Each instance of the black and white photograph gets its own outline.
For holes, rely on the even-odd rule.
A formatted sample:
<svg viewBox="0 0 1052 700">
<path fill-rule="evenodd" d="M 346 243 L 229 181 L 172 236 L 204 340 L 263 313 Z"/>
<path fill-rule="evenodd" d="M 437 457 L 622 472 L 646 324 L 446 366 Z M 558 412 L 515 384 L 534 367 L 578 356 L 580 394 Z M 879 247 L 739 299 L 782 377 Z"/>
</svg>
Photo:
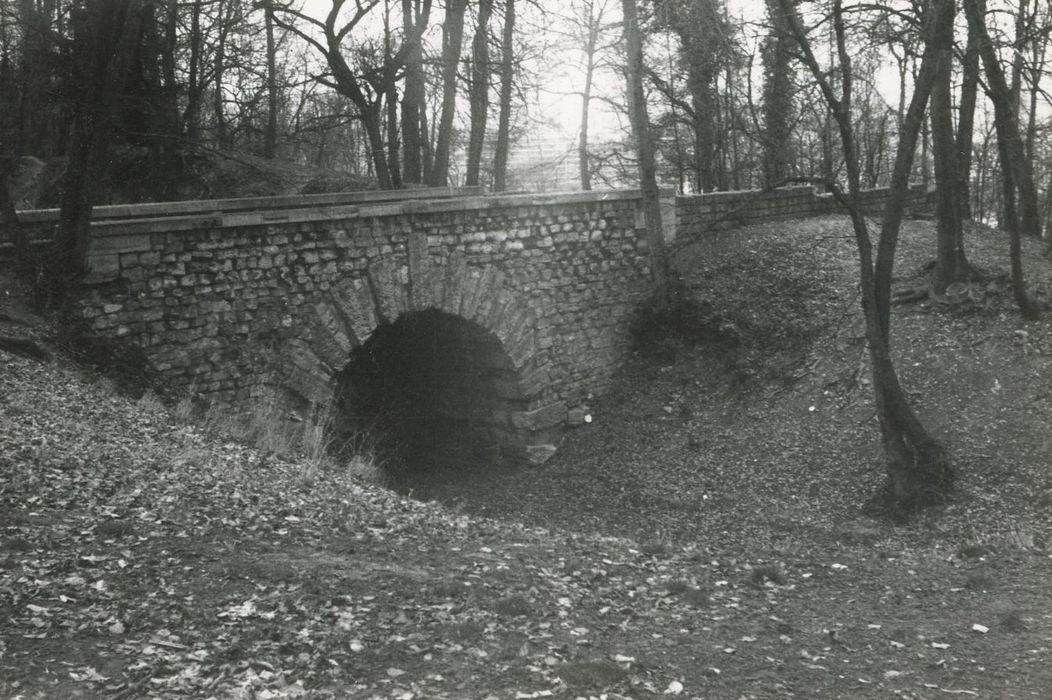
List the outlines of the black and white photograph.
<svg viewBox="0 0 1052 700">
<path fill-rule="evenodd" d="M 191 699 L 527 700 L 1052 699 L 1052 2 L 1030 0 L 0 0 L 0 700 Z"/>
</svg>

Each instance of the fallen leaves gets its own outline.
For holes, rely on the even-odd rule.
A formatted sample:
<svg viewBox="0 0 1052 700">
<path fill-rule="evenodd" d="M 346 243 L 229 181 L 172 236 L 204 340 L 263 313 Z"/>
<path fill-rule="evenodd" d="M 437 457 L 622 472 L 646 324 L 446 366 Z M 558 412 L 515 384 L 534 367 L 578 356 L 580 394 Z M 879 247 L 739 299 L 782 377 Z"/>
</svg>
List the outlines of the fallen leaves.
<svg viewBox="0 0 1052 700">
<path fill-rule="evenodd" d="M 807 356 L 814 334 L 854 309 L 852 297 L 827 286 L 839 258 L 832 246 L 804 245 L 808 236 L 835 234 L 841 224 L 823 219 L 814 226 L 746 233 L 754 259 L 728 238 L 727 250 L 702 259 L 696 281 L 740 306 L 739 339 L 752 344 L 738 359 L 740 374 L 701 355 L 678 367 L 654 369 L 597 409 L 603 414 L 542 470 L 500 475 L 494 493 L 462 502 L 465 510 L 486 505 L 501 521 L 404 499 L 333 470 L 303 478 L 303 468 L 175 423 L 158 407 L 132 404 L 62 368 L 14 360 L 0 371 L 0 610 L 0 694 L 15 696 L 75 683 L 79 692 L 117 697 L 361 697 L 366 698 L 754 696 L 887 697 L 1042 692 L 1052 684 L 1049 606 L 1046 557 L 1039 544 L 1048 533 L 1037 495 L 1027 536 L 1008 537 L 1006 498 L 1043 489 L 1034 478 L 1047 462 L 1046 426 L 1030 417 L 1042 442 L 1026 446 L 1026 432 L 993 455 L 1001 420 L 974 418 L 955 437 L 964 447 L 971 499 L 948 506 L 942 517 L 897 529 L 854 516 L 854 505 L 875 480 L 866 392 L 838 380 L 858 370 L 858 348 L 848 333 L 820 338 L 821 363 Z M 908 372 L 933 372 L 930 353 L 957 350 L 977 328 L 945 329 L 930 316 L 898 318 L 915 340 L 896 345 L 909 355 Z M 1028 362 L 1045 362 L 1048 330 L 1035 325 L 1022 335 L 1008 321 L 953 368 L 957 373 L 997 342 Z M 1045 373 L 1024 381 L 1016 364 L 973 377 L 1003 407 Z M 908 378 L 957 417 L 978 409 L 921 373 Z M 786 387 L 769 396 L 729 390 L 731 379 L 758 390 L 779 371 Z M 755 288 L 706 274 L 754 272 Z M 771 235 L 794 237 L 765 258 L 761 244 Z M 830 272 L 802 280 L 810 253 Z M 783 345 L 803 356 L 749 355 Z M 998 466 L 1009 448 L 1017 450 L 1010 470 Z"/>
</svg>

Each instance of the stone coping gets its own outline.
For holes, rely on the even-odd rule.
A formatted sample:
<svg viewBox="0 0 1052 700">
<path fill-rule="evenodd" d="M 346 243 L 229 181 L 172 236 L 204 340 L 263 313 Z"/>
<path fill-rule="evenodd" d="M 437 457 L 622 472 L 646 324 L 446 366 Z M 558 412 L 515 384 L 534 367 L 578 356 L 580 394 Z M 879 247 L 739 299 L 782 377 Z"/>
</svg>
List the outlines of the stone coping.
<svg viewBox="0 0 1052 700">
<path fill-rule="evenodd" d="M 752 197 L 785 197 L 803 194 L 808 190 L 812 191 L 817 198 L 832 198 L 832 194 L 828 192 L 817 192 L 812 184 L 804 183 L 792 183 L 769 190 L 726 190 L 703 193 L 676 194 L 676 200 L 693 200 L 702 201 L 735 200 Z M 863 196 L 878 196 L 890 191 L 890 186 L 873 188 L 865 188 L 860 191 Z M 931 190 L 922 183 L 911 183 L 908 189 L 914 194 L 922 194 Z"/>
<path fill-rule="evenodd" d="M 423 199 L 454 198 L 477 195 L 483 191 L 480 187 L 430 187 L 398 190 L 381 190 L 303 195 L 269 196 L 207 200 L 193 200 L 136 204 L 100 205 L 93 208 L 93 221 L 117 219 L 139 219 L 176 217 L 186 215 L 212 215 L 222 212 L 232 212 L 342 206 L 352 204 Z M 30 223 L 54 221 L 58 219 L 60 209 L 19 210 L 18 214 L 21 222 Z"/>
<path fill-rule="evenodd" d="M 309 207 L 281 208 L 258 206 L 254 209 L 242 210 L 235 209 L 202 211 L 180 215 L 142 216 L 144 208 L 162 205 L 137 205 L 123 208 L 130 214 L 139 213 L 138 217 L 105 218 L 92 220 L 92 228 L 95 235 L 106 236 L 186 231 L 207 228 L 222 228 L 326 221 L 464 211 L 480 211 L 527 207 L 537 207 L 640 200 L 642 196 L 639 189 L 578 192 L 456 195 L 435 198 L 432 191 L 429 199 L 424 190 L 389 191 L 384 194 L 420 193 L 410 197 L 384 199 L 379 197 L 355 204 L 339 205 L 319 203 Z M 661 191 L 662 197 L 671 197 L 674 193 L 670 189 Z M 267 205 L 272 199 L 264 198 L 256 201 Z M 278 198 L 287 201 L 291 198 Z"/>
</svg>

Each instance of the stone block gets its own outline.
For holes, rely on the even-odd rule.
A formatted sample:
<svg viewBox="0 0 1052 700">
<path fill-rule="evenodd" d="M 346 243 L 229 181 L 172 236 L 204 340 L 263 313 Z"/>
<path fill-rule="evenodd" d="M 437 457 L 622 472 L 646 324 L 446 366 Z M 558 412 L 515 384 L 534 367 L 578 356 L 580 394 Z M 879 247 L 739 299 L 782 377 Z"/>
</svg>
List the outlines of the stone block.
<svg viewBox="0 0 1052 700">
<path fill-rule="evenodd" d="M 458 313 L 459 316 L 466 319 L 472 319 L 474 312 L 477 307 L 479 290 L 483 282 L 485 271 L 475 267 L 468 267 L 466 273 Z"/>
<path fill-rule="evenodd" d="M 408 307 L 406 290 L 401 280 L 399 271 L 391 260 L 382 259 L 375 262 L 369 266 L 369 280 L 377 302 L 376 309 L 381 321 L 390 323 L 395 321 Z"/>
<path fill-rule="evenodd" d="M 531 330 L 524 334 L 507 349 L 507 353 L 513 364 L 516 369 L 520 368 L 529 362 L 538 350 L 538 345 L 536 341 L 536 334 Z"/>
<path fill-rule="evenodd" d="M 590 414 L 590 410 L 588 406 L 579 406 L 571 409 L 567 412 L 567 424 L 573 426 L 581 425 L 589 422 Z"/>
<path fill-rule="evenodd" d="M 530 445 L 526 446 L 526 460 L 532 466 L 538 466 L 549 460 L 556 453 L 557 449 L 555 445 L 549 444 L 542 444 L 540 445 Z"/>
<path fill-rule="evenodd" d="M 332 294 L 336 308 L 343 314 L 354 337 L 358 344 L 364 344 L 369 338 L 379 323 L 369 288 L 362 280 L 348 279 L 333 287 Z"/>
<path fill-rule="evenodd" d="M 427 236 L 421 231 L 411 229 L 407 241 L 407 246 L 409 297 L 409 305 L 412 310 L 423 310 L 428 308 L 432 305 L 431 294 L 432 290 L 430 278 L 431 268 L 431 261 L 427 251 L 428 247 Z"/>
<path fill-rule="evenodd" d="M 482 278 L 476 287 L 474 296 L 465 306 L 464 317 L 468 319 L 484 325 L 485 319 L 504 284 L 505 280 L 504 272 L 492 265 L 487 265 L 483 270 Z"/>
<path fill-rule="evenodd" d="M 530 321 L 530 314 L 524 307 L 516 305 L 514 308 L 509 308 L 503 316 L 499 324 L 494 327 L 493 331 L 506 347 L 512 344 L 519 338 L 523 331 Z"/>
<path fill-rule="evenodd" d="M 349 354 L 353 347 L 353 343 L 347 334 L 344 322 L 329 303 L 322 302 L 316 305 L 309 314 L 308 326 L 311 345 L 320 359 L 337 372 L 349 361 Z"/>
<path fill-rule="evenodd" d="M 564 402 L 557 402 L 529 411 L 511 412 L 512 426 L 520 430 L 535 431 L 551 428 L 564 423 L 567 416 L 567 410 Z"/>
<path fill-rule="evenodd" d="M 443 294 L 440 301 L 436 299 L 440 309 L 454 315 L 459 315 L 461 302 L 467 280 L 468 268 L 465 256 L 461 253 L 455 251 L 448 259 L 444 277 Z"/>
</svg>

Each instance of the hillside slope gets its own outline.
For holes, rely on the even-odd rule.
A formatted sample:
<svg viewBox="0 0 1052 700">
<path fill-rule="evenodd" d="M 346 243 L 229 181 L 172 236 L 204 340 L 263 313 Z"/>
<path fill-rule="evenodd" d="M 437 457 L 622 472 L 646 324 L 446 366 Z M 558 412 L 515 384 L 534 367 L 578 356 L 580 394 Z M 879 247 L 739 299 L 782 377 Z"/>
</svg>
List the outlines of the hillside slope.
<svg viewBox="0 0 1052 700">
<path fill-rule="evenodd" d="M 904 379 L 926 420 L 951 447 L 961 478 L 956 500 L 899 528 L 860 516 L 860 507 L 881 481 L 879 454 L 865 379 L 846 222 L 830 218 L 736 230 L 681 250 L 676 258 L 718 334 L 695 343 L 670 340 L 642 350 L 610 393 L 594 404 L 595 421 L 570 436 L 553 464 L 536 470 L 481 472 L 418 483 L 413 495 L 440 498 L 446 505 L 403 498 L 337 469 L 279 459 L 184 424 L 148 395 L 136 403 L 118 395 L 111 384 L 60 359 L 44 364 L 0 353 L 0 616 L 0 697 L 357 697 L 370 698 L 689 697 L 724 698 L 1045 697 L 1052 682 L 1050 556 L 1049 327 L 1046 322 L 1022 326 L 997 278 L 952 308 L 906 307 L 897 310 L 894 335 Z M 906 276 L 918 270 L 930 248 L 931 226 L 912 223 L 900 268 Z M 974 238 L 973 263 L 1004 270 L 1003 243 L 988 233 Z M 1052 269 L 1033 255 L 1029 279 L 1046 300 Z"/>
</svg>

